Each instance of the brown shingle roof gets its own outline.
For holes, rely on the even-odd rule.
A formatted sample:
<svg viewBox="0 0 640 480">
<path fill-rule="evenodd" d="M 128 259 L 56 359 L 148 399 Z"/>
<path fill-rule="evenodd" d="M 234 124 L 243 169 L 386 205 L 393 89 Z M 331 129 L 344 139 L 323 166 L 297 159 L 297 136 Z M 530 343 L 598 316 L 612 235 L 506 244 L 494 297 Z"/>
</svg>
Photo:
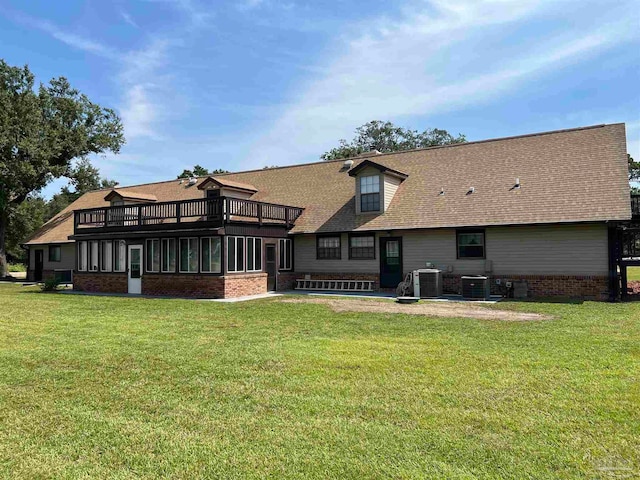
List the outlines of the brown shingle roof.
<svg viewBox="0 0 640 480">
<path fill-rule="evenodd" d="M 103 198 L 106 200 L 111 201 L 113 197 L 118 196 L 125 200 L 141 200 L 151 202 L 157 201 L 157 197 L 153 194 L 143 193 L 139 192 L 135 192 L 128 189 L 127 190 L 113 189 Z"/>
<path fill-rule="evenodd" d="M 233 181 L 227 178 L 223 177 L 214 177 L 210 176 L 203 181 L 199 183 L 198 188 L 203 189 L 207 184 L 212 183 L 217 184 L 218 186 L 231 188 L 236 189 L 244 190 L 250 192 L 256 192 L 257 190 L 254 186 L 246 183 L 239 182 Z"/>
<path fill-rule="evenodd" d="M 355 215 L 355 181 L 343 168 L 343 160 L 250 171 L 216 176 L 230 181 L 253 185 L 258 191 L 251 198 L 255 200 L 304 207 L 305 211 L 295 224 L 292 233 L 422 228 L 622 220 L 630 218 L 629 187 L 627 179 L 625 124 L 613 124 L 415 150 L 405 152 L 375 155 L 375 162 L 408 175 L 397 191 L 387 211 L 380 215 Z M 73 232 L 72 210 L 108 205 L 103 199 L 105 190 L 86 194 L 43 227 L 28 243 L 64 242 Z M 203 197 L 197 187 L 173 181 L 117 188 L 156 195 L 158 201 L 178 200 Z M 353 158 L 355 167 L 372 156 Z M 512 189 L 517 177 L 522 188 Z M 475 193 L 466 195 L 470 187 L 475 187 Z M 442 187 L 446 194 L 438 195 Z"/>
</svg>

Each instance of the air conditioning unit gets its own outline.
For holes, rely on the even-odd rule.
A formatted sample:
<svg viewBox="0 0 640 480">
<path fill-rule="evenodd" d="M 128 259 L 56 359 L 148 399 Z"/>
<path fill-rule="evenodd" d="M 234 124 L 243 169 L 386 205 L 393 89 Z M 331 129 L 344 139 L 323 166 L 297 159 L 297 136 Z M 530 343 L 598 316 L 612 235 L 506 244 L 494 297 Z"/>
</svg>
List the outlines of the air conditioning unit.
<svg viewBox="0 0 640 480">
<path fill-rule="evenodd" d="M 489 277 L 478 275 L 476 276 L 461 276 L 462 288 L 462 297 L 467 300 L 488 300 L 490 297 L 490 284 Z"/>
<path fill-rule="evenodd" d="M 443 291 L 442 276 L 441 270 L 435 269 L 418 269 L 413 272 L 414 296 L 421 298 L 436 298 L 441 296 Z"/>
</svg>

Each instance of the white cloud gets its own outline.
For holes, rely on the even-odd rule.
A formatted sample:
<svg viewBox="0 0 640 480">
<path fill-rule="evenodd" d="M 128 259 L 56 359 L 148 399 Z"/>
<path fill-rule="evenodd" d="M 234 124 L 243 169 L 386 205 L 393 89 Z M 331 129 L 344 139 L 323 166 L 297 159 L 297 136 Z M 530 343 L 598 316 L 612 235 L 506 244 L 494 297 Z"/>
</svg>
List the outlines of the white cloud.
<svg viewBox="0 0 640 480">
<path fill-rule="evenodd" d="M 497 43 L 502 49 L 511 29 L 537 17 L 560 13 L 551 11 L 557 4 L 534 0 L 513 2 L 499 0 L 450 2 L 439 0 L 428 5 L 423 2 L 413 2 L 404 8 L 402 18 L 393 21 L 386 17 L 366 21 L 344 30 L 354 33 L 343 38 L 332 51 L 336 55 L 324 63 L 324 76 L 314 78 L 285 109 L 270 131 L 256 141 L 255 147 L 247 157 L 254 167 L 272 163 L 287 164 L 316 158 L 340 138 L 350 137 L 355 127 L 373 119 L 395 119 L 403 117 L 432 115 L 484 102 L 513 89 L 523 82 L 580 60 L 628 38 L 630 27 L 628 23 L 609 24 L 602 30 L 566 32 L 554 37 L 541 37 L 528 49 L 508 50 L 508 54 L 497 55 L 493 50 Z"/>
<path fill-rule="evenodd" d="M 128 12 L 121 11 L 120 14 L 124 21 L 131 26 L 137 29 L 140 28 L 138 24 L 134 21 L 130 14 L 126 13 Z"/>
</svg>

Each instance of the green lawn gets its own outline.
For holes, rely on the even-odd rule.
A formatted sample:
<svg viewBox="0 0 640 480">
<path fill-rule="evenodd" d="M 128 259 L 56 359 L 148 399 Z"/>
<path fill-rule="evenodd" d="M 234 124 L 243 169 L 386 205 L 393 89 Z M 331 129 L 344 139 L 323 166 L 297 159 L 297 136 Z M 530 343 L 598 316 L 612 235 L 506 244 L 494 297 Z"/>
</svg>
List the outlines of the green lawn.
<svg viewBox="0 0 640 480">
<path fill-rule="evenodd" d="M 629 478 L 640 473 L 640 304 L 586 303 L 582 304 L 504 303 L 497 308 L 550 313 L 556 319 L 524 323 L 384 314 L 334 313 L 323 305 L 283 304 L 271 299 L 237 304 L 43 294 L 20 286 L 0 285 L 0 478 L 58 478 L 441 478 L 460 479 Z"/>
<path fill-rule="evenodd" d="M 627 271 L 628 279 L 628 280 L 633 281 L 640 281 L 640 267 L 628 267 Z"/>
</svg>

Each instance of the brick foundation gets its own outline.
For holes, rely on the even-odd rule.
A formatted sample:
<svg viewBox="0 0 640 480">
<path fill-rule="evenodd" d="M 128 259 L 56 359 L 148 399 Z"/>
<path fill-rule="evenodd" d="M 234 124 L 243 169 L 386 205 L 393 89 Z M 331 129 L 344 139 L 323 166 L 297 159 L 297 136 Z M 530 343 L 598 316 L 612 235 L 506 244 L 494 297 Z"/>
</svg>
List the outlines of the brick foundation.
<svg viewBox="0 0 640 480">
<path fill-rule="evenodd" d="M 74 290 L 89 292 L 126 293 L 128 290 L 128 283 L 126 273 L 96 273 L 74 272 L 74 281 L 73 286 Z"/>
<path fill-rule="evenodd" d="M 608 276 L 568 276 L 546 275 L 494 275 L 489 277 L 491 284 L 491 293 L 497 295 L 506 294 L 505 283 L 524 280 L 528 283 L 529 298 L 550 297 L 568 297 L 601 300 L 608 300 Z M 443 287 L 444 293 L 455 294 L 461 294 L 461 275 L 445 275 L 443 277 Z M 502 285 L 496 285 L 495 279 L 501 279 Z"/>
<path fill-rule="evenodd" d="M 283 272 L 278 272 L 276 279 L 276 291 L 282 291 L 291 290 L 295 288 L 295 280 L 299 278 L 303 278 L 305 275 L 299 276 L 302 274 L 288 271 Z"/>
<path fill-rule="evenodd" d="M 231 298 L 266 293 L 267 289 L 267 273 L 259 273 L 241 274 L 224 276 L 193 274 L 155 274 L 145 273 L 142 278 L 142 295 L 205 298 Z M 74 273 L 74 289 L 87 292 L 128 293 L 128 279 L 126 273 Z"/>
</svg>

